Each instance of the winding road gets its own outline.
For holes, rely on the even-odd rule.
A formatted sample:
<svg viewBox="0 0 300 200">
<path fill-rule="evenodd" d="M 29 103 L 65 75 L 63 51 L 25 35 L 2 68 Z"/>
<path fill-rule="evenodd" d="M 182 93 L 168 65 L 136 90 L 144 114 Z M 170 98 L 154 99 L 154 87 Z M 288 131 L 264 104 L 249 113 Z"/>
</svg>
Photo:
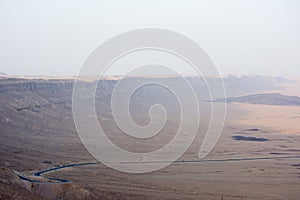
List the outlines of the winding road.
<svg viewBox="0 0 300 200">
<path fill-rule="evenodd" d="M 59 170 L 67 168 L 92 165 L 100 164 L 100 162 L 85 162 L 83 163 L 77 163 L 69 164 L 61 166 L 35 172 L 35 173 L 32 174 L 37 177 L 42 177 L 52 182 L 44 182 L 32 179 L 18 173 L 17 174 L 20 178 L 20 179 L 34 183 L 42 183 L 46 184 L 59 183 L 64 183 L 71 182 L 68 180 L 55 178 L 45 177 L 47 176 L 42 176 L 42 174 Z M 242 158 L 217 159 L 205 160 L 178 160 L 173 162 L 176 163 L 200 163 L 219 162 L 230 162 L 249 161 L 264 160 L 281 159 L 296 158 L 300 158 L 300 155 L 296 156 L 297 155 L 292 155 L 288 156 L 283 156 L 263 157 Z M 128 165 L 133 164 L 141 164 L 162 163 L 166 163 L 171 161 L 146 162 L 140 161 L 142 162 L 117 162 L 120 164 L 124 164 Z"/>
</svg>

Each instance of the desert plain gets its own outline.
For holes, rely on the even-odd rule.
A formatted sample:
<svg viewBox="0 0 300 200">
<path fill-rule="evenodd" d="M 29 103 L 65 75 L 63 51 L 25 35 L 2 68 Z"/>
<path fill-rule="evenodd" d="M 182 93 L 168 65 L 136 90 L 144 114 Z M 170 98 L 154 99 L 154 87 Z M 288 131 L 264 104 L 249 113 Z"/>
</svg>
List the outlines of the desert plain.
<svg viewBox="0 0 300 200">
<path fill-rule="evenodd" d="M 121 172 L 110 168 L 95 159 L 86 149 L 80 140 L 75 128 L 72 113 L 71 97 L 73 80 L 47 80 L 1 79 L 0 98 L 0 162 L 1 168 L 0 199 L 172 199 L 237 200 L 241 199 L 250 200 L 296 200 L 300 198 L 300 106 L 273 105 L 233 102 L 227 103 L 227 110 L 226 119 L 221 136 L 212 151 L 203 159 L 197 158 L 207 126 L 204 119 L 200 124 L 199 133 L 185 154 L 172 164 L 160 170 L 142 174 L 133 174 Z M 99 107 L 100 112 L 104 110 L 99 119 L 110 135 L 110 139 L 115 142 L 121 147 L 133 151 L 149 151 L 162 146 L 172 138 L 172 133 L 177 127 L 177 117 L 171 119 L 158 137 L 145 143 L 122 135 L 115 125 L 105 105 L 100 102 Z M 137 103 L 134 116 L 141 123 L 148 120 L 140 115 L 144 113 L 144 107 Z M 274 87 L 257 93 L 279 92 L 284 94 L 284 87 Z M 242 95 L 254 93 L 248 90 Z M 205 102 L 219 104 L 223 102 Z M 291 91 L 285 93 L 292 96 Z M 297 84 L 291 81 L 290 85 Z M 107 82 L 109 89 L 111 83 Z"/>
</svg>

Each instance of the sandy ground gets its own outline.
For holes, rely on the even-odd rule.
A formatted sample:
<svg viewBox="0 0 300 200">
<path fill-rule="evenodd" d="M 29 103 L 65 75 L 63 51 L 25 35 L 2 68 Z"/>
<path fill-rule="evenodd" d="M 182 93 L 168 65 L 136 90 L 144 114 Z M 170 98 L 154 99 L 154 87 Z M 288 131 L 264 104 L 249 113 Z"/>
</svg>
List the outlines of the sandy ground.
<svg viewBox="0 0 300 200">
<path fill-rule="evenodd" d="M 247 126 L 255 126 L 264 127 L 282 133 L 289 133 L 300 134 L 300 107 L 292 106 L 282 106 L 262 105 L 240 104 L 236 104 L 235 106 L 243 111 L 243 113 L 241 117 L 235 120 L 236 124 L 239 124 Z"/>
<path fill-rule="evenodd" d="M 74 167 L 44 174 L 43 176 L 66 179 L 90 192 L 93 199 L 178 199 L 217 200 L 244 200 L 299 200 L 300 194 L 300 111 L 300 107 L 235 104 L 228 104 L 227 121 L 221 136 L 214 149 L 203 161 L 197 157 L 203 138 L 200 134 L 185 154 L 175 163 L 165 168 L 155 172 L 137 175 L 118 172 L 101 164 L 89 166 Z M 0 164 L 8 168 L 16 170 L 28 176 L 36 171 L 70 163 L 95 161 L 82 144 L 78 136 L 71 126 L 66 128 L 66 122 L 71 121 L 71 115 L 67 120 L 55 120 L 51 118 L 42 118 L 43 121 L 56 127 L 48 126 L 50 131 L 45 131 L 44 123 L 42 129 L 38 118 L 31 117 L 29 122 L 32 126 L 38 124 L 38 129 L 34 127 L 26 131 L 21 127 L 7 126 L 3 125 L 0 134 L 1 139 L 0 152 L 1 157 Z M 117 143 L 120 147 L 130 150 L 152 150 L 163 145 L 172 137 L 167 134 L 173 133 L 174 125 L 166 131 L 167 135 L 151 141 L 155 143 L 147 145 L 119 136 L 118 130 L 113 127 L 109 118 L 104 123 L 110 131 L 112 141 Z M 43 186 L 43 191 L 47 194 L 47 186 Z M 17 121 L 24 120 L 21 114 Z M 48 108 L 45 113 L 52 114 Z M 296 95 L 291 91 L 290 95 Z M 37 116 L 34 112 L 31 116 Z"/>
<path fill-rule="evenodd" d="M 299 108 L 289 107 L 259 106 L 253 105 L 229 104 L 228 109 L 228 120 L 220 139 L 212 152 L 206 157 L 204 162 L 187 162 L 193 160 L 198 160 L 197 155 L 201 142 L 197 139 L 186 153 L 180 160 L 185 160 L 185 162 L 178 162 L 158 171 L 139 175 L 122 173 L 111 169 L 101 164 L 82 167 L 75 167 L 70 170 L 57 171 L 49 174 L 55 177 L 66 179 L 79 183 L 93 192 L 101 199 L 196 199 L 213 200 L 217 199 L 234 200 L 244 199 L 259 200 L 263 199 L 270 200 L 298 200 L 300 196 L 300 159 L 291 156 L 300 156 L 300 143 L 299 126 L 294 118 L 295 113 L 299 113 Z M 264 142 L 241 140 L 233 140 L 234 136 L 265 138 Z M 133 145 L 128 143 L 127 146 Z M 280 123 L 284 118 L 284 122 Z"/>
</svg>

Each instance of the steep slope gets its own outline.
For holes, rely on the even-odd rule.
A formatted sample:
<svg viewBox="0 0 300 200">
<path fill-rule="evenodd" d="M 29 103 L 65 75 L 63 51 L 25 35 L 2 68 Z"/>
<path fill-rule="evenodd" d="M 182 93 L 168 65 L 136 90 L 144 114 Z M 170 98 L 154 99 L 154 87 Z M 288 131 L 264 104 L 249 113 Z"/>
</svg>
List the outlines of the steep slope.
<svg viewBox="0 0 300 200">
<path fill-rule="evenodd" d="M 0 199 L 13 199 L 17 200 L 30 199 L 35 200 L 44 199 L 40 196 L 32 193 L 26 188 L 26 183 L 20 180 L 18 176 L 11 170 L 4 167 L 0 167 Z"/>
</svg>

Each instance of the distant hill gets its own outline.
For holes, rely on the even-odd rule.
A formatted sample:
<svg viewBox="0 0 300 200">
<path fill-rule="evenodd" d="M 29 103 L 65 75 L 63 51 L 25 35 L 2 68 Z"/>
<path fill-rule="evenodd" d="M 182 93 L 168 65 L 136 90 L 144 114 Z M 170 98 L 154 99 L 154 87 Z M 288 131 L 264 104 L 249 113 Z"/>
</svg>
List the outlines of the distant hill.
<svg viewBox="0 0 300 200">
<path fill-rule="evenodd" d="M 223 79 L 226 90 L 228 96 L 241 96 L 246 94 L 261 93 L 266 93 L 271 90 L 275 91 L 278 90 L 282 89 L 286 87 L 286 84 L 291 84 L 295 81 L 281 77 L 264 76 L 256 75 L 229 75 L 229 76 Z"/>
<path fill-rule="evenodd" d="M 300 106 L 300 97 L 296 96 L 289 96 L 278 93 L 269 93 L 267 94 L 257 94 L 249 95 L 238 97 L 232 97 L 226 98 L 226 101 L 229 103 L 233 102 L 240 103 L 258 104 L 269 105 L 273 105 L 292 106 Z M 225 102 L 225 99 L 219 99 L 216 101 L 221 102 Z"/>
<path fill-rule="evenodd" d="M 8 77 L 8 74 L 4 73 L 5 72 L 0 72 L 0 78 L 4 78 Z"/>
</svg>

